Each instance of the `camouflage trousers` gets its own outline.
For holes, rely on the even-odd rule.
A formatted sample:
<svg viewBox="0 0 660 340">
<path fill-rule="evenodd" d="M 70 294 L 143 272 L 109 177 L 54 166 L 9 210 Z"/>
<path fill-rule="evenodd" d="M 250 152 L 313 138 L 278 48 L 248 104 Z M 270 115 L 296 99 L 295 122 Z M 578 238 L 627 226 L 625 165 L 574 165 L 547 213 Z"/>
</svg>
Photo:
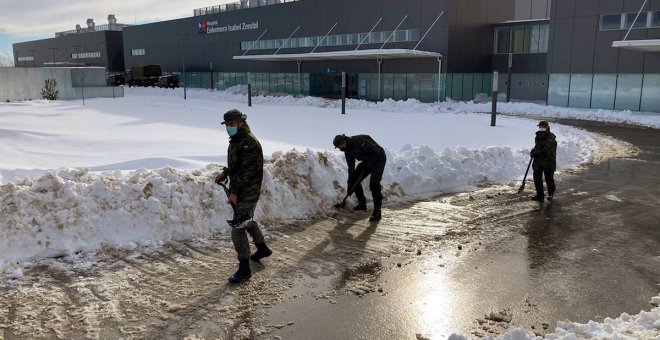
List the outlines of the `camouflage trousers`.
<svg viewBox="0 0 660 340">
<path fill-rule="evenodd" d="M 250 256 L 250 247 L 247 233 L 249 233 L 255 244 L 265 244 L 264 238 L 258 224 L 253 220 L 256 203 L 243 203 L 239 202 L 237 205 L 237 214 L 243 222 L 237 226 L 232 226 L 231 237 L 239 260 L 249 260 Z"/>
</svg>

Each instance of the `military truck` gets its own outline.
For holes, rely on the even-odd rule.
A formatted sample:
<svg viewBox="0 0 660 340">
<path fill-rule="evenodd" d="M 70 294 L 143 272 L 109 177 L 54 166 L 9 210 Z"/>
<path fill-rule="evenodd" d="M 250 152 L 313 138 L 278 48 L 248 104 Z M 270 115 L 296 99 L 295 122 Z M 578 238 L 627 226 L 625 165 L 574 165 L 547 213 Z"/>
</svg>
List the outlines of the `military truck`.
<svg viewBox="0 0 660 340">
<path fill-rule="evenodd" d="M 160 77 L 156 85 L 157 86 L 163 88 L 173 88 L 171 89 L 177 88 L 180 86 L 180 82 L 179 77 L 178 75 L 165 75 Z"/>
<path fill-rule="evenodd" d="M 131 67 L 128 83 L 129 86 L 150 87 L 148 86 L 154 87 L 159 83 L 159 79 L 162 75 L 162 73 L 160 65 L 144 65 L 142 66 L 135 66 Z"/>
</svg>

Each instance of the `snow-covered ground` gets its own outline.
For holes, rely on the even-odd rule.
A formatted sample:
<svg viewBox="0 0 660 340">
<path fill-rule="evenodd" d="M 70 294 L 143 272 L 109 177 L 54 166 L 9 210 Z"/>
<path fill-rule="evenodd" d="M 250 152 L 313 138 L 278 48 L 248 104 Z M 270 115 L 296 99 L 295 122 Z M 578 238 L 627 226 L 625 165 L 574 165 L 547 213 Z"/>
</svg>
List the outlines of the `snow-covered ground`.
<svg viewBox="0 0 660 340">
<path fill-rule="evenodd" d="M 490 127 L 490 116 L 471 111 L 488 111 L 486 104 L 457 103 L 423 104 L 416 101 L 372 103 L 350 100 L 346 116 L 339 114 L 340 102 L 317 98 L 255 97 L 253 107 L 247 108 L 242 89 L 236 88 L 235 93 L 188 90 L 188 101 L 183 101 L 181 90 L 127 89 L 127 97 L 115 99 L 88 99 L 84 108 L 79 101 L 0 103 L 0 271 L 13 270 L 12 275 L 21 277 L 19 261 L 97 249 L 103 242 L 128 247 L 227 231 L 226 221 L 231 213 L 222 190 L 213 183 L 214 176 L 226 160 L 227 136 L 220 123 L 223 112 L 237 107 L 247 114 L 250 125 L 262 144 L 268 160 L 257 218 L 262 221 L 285 221 L 322 215 L 333 211 L 332 206 L 343 197 L 346 178 L 346 166 L 342 155 L 333 149 L 331 142 L 335 134 L 369 134 L 388 150 L 388 162 L 383 180 L 386 203 L 445 192 L 465 191 L 485 182 L 509 184 L 522 177 L 528 162 L 537 120 L 498 116 L 498 127 Z M 599 338 L 657 338 L 660 327 L 660 308 L 590 324 L 560 323 L 550 339 Z M 547 116 L 604 120 L 660 127 L 659 117 L 616 112 L 561 109 L 525 104 L 500 104 L 503 112 Z M 560 170 L 591 162 L 599 151 L 595 135 L 571 127 L 552 125 L 559 142 L 558 163 Z M 502 339 L 529 339 L 535 336 L 529 331 L 517 329 L 503 335 Z"/>
</svg>

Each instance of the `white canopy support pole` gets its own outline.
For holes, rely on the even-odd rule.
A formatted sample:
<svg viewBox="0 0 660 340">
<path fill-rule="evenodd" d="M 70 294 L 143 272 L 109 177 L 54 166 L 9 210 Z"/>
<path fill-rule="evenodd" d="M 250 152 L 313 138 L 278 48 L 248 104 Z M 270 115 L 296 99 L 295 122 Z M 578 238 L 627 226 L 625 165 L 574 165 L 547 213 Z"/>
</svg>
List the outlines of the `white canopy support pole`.
<svg viewBox="0 0 660 340">
<path fill-rule="evenodd" d="M 630 33 L 632 29 L 637 21 L 642 11 L 645 7 L 648 1 L 649 0 L 645 0 L 643 4 L 638 12 L 636 17 L 635 18 L 623 40 L 625 41 Z"/>
<path fill-rule="evenodd" d="M 436 19 L 426 32 L 424 35 L 413 49 L 414 50 L 412 51 L 417 50 L 418 47 L 428 34 L 430 31 L 445 12 L 443 10 L 441 13 Z"/>
<path fill-rule="evenodd" d="M 357 51 L 366 39 L 373 31 L 382 21 L 382 16 L 378 21 L 372 28 L 365 36 L 360 42 L 356 48 L 355 50 Z"/>
<path fill-rule="evenodd" d="M 380 49 L 382 49 L 388 42 L 396 32 L 406 19 L 407 19 L 408 15 L 406 15 L 403 19 L 398 25 L 392 32 L 388 37 L 385 42 L 381 45 Z"/>
<path fill-rule="evenodd" d="M 301 66 L 302 62 L 301 60 L 297 60 L 298 71 L 298 75 L 300 83 L 300 90 L 299 94 L 302 95 L 303 83 L 302 75 L 301 70 Z"/>
<path fill-rule="evenodd" d="M 274 55 L 278 53 L 286 44 L 292 37 L 301 27 L 302 26 L 298 26 L 290 36 L 283 42 L 282 46 L 280 46 L 274 54 Z"/>
<path fill-rule="evenodd" d="M 332 27 L 326 34 L 319 42 L 316 46 L 310 53 L 313 53 L 327 37 L 331 32 L 338 24 L 338 22 L 336 22 Z"/>
<path fill-rule="evenodd" d="M 377 59 L 378 65 L 378 100 L 382 100 L 382 65 L 383 59 Z"/>
<path fill-rule="evenodd" d="M 441 94 L 442 74 L 442 59 L 443 58 L 439 57 L 437 59 L 439 65 L 438 70 L 438 77 L 437 94 L 438 102 L 441 102 Z"/>
<path fill-rule="evenodd" d="M 243 56 L 245 56 L 254 46 L 268 31 L 268 29 L 266 29 L 258 38 L 258 39 L 251 44 L 250 48 L 243 53 Z"/>
</svg>

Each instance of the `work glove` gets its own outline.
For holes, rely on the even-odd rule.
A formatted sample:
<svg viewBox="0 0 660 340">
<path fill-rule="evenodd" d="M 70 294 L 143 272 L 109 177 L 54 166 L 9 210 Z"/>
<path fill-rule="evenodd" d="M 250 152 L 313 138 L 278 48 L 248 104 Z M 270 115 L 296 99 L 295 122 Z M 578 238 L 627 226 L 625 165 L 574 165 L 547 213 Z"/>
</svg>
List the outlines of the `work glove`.
<svg viewBox="0 0 660 340">
<path fill-rule="evenodd" d="M 215 178 L 215 183 L 219 185 L 220 184 L 226 181 L 226 176 L 223 171 L 223 173 L 218 174 Z"/>
</svg>

